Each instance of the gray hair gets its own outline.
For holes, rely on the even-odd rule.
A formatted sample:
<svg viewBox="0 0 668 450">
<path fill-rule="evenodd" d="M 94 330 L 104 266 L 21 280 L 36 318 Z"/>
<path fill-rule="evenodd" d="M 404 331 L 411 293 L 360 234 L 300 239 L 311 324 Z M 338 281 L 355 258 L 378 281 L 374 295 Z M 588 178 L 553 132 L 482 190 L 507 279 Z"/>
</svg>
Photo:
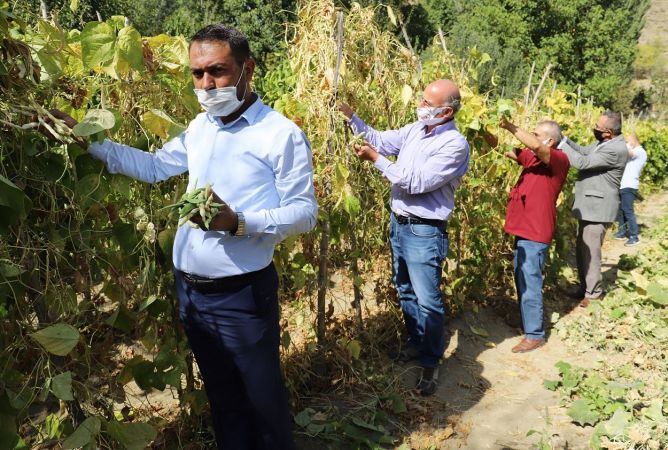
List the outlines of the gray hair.
<svg viewBox="0 0 668 450">
<path fill-rule="evenodd" d="M 537 126 L 543 126 L 547 135 L 551 138 L 558 144 L 563 138 L 562 132 L 558 123 L 552 120 L 543 120 L 538 123 Z"/>
<path fill-rule="evenodd" d="M 607 110 L 602 113 L 602 116 L 606 117 L 606 123 L 608 128 L 613 131 L 616 137 L 622 133 L 622 117 L 620 113 L 609 110 Z"/>
<path fill-rule="evenodd" d="M 457 94 L 451 95 L 446 101 L 444 105 L 444 106 L 453 108 L 454 113 L 456 113 L 460 110 L 461 106 L 461 96 L 458 92 Z"/>
</svg>

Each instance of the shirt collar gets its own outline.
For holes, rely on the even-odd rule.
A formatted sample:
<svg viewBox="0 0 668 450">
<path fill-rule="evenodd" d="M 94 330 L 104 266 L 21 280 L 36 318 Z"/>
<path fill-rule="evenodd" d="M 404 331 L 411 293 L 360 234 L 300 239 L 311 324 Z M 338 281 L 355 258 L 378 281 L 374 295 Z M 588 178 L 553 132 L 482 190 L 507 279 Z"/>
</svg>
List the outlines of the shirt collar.
<svg viewBox="0 0 668 450">
<path fill-rule="evenodd" d="M 258 95 L 254 102 L 235 120 L 227 124 L 223 124 L 219 117 L 211 116 L 213 115 L 205 114 L 209 122 L 215 123 L 223 127 L 229 127 L 239 122 L 239 120 L 243 118 L 249 125 L 253 125 L 258 121 L 260 112 L 264 105 L 262 101 Z"/>
</svg>

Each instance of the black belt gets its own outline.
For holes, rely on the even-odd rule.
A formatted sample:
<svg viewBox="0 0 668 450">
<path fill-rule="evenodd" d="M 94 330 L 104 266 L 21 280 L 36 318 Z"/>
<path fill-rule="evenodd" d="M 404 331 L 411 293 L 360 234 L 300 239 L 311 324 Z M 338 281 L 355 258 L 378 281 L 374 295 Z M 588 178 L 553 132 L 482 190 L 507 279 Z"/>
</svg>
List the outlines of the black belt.
<svg viewBox="0 0 668 450">
<path fill-rule="evenodd" d="M 274 269 L 273 262 L 266 267 L 260 270 L 227 277 L 217 278 L 208 278 L 195 275 L 180 271 L 185 283 L 192 288 L 202 293 L 212 293 L 229 291 L 233 291 L 249 285 L 269 274 Z"/>
<path fill-rule="evenodd" d="M 447 220 L 428 219 L 410 216 L 412 217 L 402 216 L 394 213 L 397 223 L 402 224 L 423 224 L 435 226 L 444 229 L 447 227 Z"/>
</svg>

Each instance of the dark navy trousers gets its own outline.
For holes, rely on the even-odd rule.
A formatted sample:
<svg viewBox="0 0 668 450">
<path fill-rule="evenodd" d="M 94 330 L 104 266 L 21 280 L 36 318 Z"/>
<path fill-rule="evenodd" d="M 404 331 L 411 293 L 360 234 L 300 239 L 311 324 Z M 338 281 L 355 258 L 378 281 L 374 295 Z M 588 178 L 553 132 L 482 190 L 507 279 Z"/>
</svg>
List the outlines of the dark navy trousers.
<svg viewBox="0 0 668 450">
<path fill-rule="evenodd" d="M 211 408 L 211 413 L 218 450 L 290 450 L 295 449 L 286 393 L 280 369 L 279 348 L 278 278 L 273 265 L 262 271 L 262 276 L 243 286 L 236 286 L 211 293 L 204 293 L 195 289 L 186 283 L 181 272 L 175 271 L 176 290 L 180 301 L 180 319 L 184 327 L 200 371 Z"/>
</svg>

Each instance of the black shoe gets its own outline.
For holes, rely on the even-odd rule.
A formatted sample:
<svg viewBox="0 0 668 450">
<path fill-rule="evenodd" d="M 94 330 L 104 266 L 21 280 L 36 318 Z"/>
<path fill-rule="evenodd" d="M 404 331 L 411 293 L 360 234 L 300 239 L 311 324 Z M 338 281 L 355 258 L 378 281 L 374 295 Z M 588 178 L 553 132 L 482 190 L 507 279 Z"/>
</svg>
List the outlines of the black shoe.
<svg viewBox="0 0 668 450">
<path fill-rule="evenodd" d="M 397 350 L 392 351 L 387 355 L 394 361 L 403 363 L 411 361 L 416 360 L 420 357 L 420 351 L 414 346 L 410 344 L 406 344 L 401 347 Z"/>
<path fill-rule="evenodd" d="M 582 289 L 578 288 L 577 289 L 573 289 L 568 291 L 565 291 L 566 295 L 572 299 L 579 300 L 580 300 L 585 296 L 585 292 Z"/>
<path fill-rule="evenodd" d="M 424 368 L 423 366 L 421 375 L 419 379 L 416 387 L 419 392 L 422 396 L 430 396 L 434 394 L 436 390 L 438 383 L 439 367 L 431 368 Z"/>
</svg>

